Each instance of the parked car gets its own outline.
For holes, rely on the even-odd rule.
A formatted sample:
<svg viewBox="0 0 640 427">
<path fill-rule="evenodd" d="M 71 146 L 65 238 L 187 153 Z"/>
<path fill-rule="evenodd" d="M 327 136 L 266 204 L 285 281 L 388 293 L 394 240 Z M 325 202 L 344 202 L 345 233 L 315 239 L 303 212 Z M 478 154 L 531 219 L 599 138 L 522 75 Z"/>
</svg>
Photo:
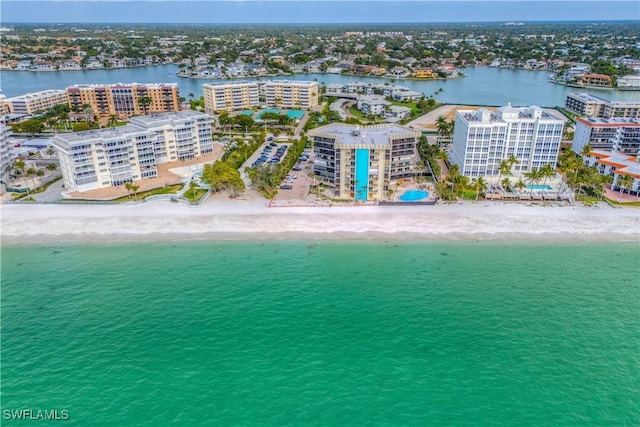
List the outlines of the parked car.
<svg viewBox="0 0 640 427">
<path fill-rule="evenodd" d="M 283 185 L 282 186 L 281 184 L 280 189 L 286 190 L 290 190 L 293 189 L 293 186 L 285 184 Z"/>
<path fill-rule="evenodd" d="M 296 165 L 297 166 L 295 166 L 291 169 L 294 171 L 301 171 L 302 169 L 301 167 Z"/>
</svg>

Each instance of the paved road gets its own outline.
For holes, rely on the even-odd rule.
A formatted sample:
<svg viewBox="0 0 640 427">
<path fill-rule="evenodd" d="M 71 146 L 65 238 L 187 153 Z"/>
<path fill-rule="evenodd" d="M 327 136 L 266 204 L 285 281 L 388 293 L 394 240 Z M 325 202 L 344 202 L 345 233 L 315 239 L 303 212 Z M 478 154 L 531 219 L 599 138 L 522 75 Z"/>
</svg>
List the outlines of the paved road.
<svg viewBox="0 0 640 427">
<path fill-rule="evenodd" d="M 62 199 L 63 183 L 65 182 L 61 179 L 51 185 L 45 192 L 41 193 L 34 194 L 32 197 L 38 202 L 54 202 L 58 201 Z"/>
</svg>

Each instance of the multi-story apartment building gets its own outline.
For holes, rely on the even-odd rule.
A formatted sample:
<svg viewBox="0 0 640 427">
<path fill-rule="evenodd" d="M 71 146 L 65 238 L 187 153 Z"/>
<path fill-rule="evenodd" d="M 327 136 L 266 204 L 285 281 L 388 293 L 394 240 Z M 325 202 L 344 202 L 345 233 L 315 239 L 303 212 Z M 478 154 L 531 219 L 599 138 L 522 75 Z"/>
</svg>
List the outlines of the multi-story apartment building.
<svg viewBox="0 0 640 427">
<path fill-rule="evenodd" d="M 8 113 L 13 114 L 18 114 L 31 115 L 40 111 L 44 111 L 57 105 L 66 105 L 68 102 L 67 94 L 65 90 L 46 90 L 44 91 L 36 92 L 5 99 L 4 101 L 8 108 Z"/>
<path fill-rule="evenodd" d="M 68 87 L 66 91 L 70 108 L 74 111 L 85 112 L 87 106 L 91 109 L 91 114 L 99 116 L 117 115 L 121 118 L 128 118 L 136 115 L 153 114 L 165 112 L 180 111 L 179 91 L 176 83 L 160 84 L 119 84 L 95 85 L 77 85 Z"/>
<path fill-rule="evenodd" d="M 211 126 L 212 118 L 207 114 L 190 111 L 178 112 L 144 116 L 133 118 L 126 126 L 66 134 L 58 134 L 54 139 L 53 145 L 57 152 L 65 185 L 68 189 L 81 192 L 99 188 L 121 185 L 128 182 L 158 176 L 157 165 L 161 163 L 194 158 L 213 151 L 213 143 L 211 135 Z"/>
<path fill-rule="evenodd" d="M 416 145 L 422 133 L 401 126 L 388 124 L 362 127 L 336 123 L 310 130 L 309 135 L 314 141 L 314 172 L 322 181 L 334 186 L 336 196 L 344 199 L 367 200 L 384 200 L 390 181 L 414 176 L 417 157 Z"/>
<path fill-rule="evenodd" d="M 203 90 L 204 100 L 206 113 L 211 115 L 224 110 L 228 112 L 239 111 L 252 108 L 254 106 L 259 105 L 259 94 L 257 82 L 231 82 L 233 83 L 215 84 L 203 84 Z"/>
<path fill-rule="evenodd" d="M 620 187 L 620 177 L 625 175 L 633 177 L 633 184 L 629 190 L 637 195 L 640 191 L 640 161 L 637 155 L 633 156 L 619 152 L 594 149 L 584 156 L 583 159 L 588 166 L 596 166 L 600 174 L 613 177 L 612 188 Z"/>
<path fill-rule="evenodd" d="M 607 75 L 601 74 L 585 74 L 579 78 L 579 83 L 586 86 L 607 87 L 611 87 L 612 83 L 611 77 Z"/>
<path fill-rule="evenodd" d="M 515 156 L 519 163 L 513 166 L 513 174 L 518 175 L 533 169 L 538 169 L 547 164 L 556 165 L 564 124 L 563 118 L 536 106 L 516 108 L 507 105 L 499 108 L 497 112 L 492 112 L 485 109 L 475 110 L 460 110 L 456 111 L 454 134 L 449 156 L 452 163 L 458 165 L 461 173 L 467 177 L 496 176 L 500 174 L 499 167 L 502 160 Z"/>
<path fill-rule="evenodd" d="M 317 81 L 298 81 L 278 80 L 266 81 L 263 86 L 265 93 L 266 105 L 272 107 L 285 108 L 308 109 L 318 105 L 319 93 L 319 89 Z"/>
<path fill-rule="evenodd" d="M 640 119 L 636 118 L 611 118 L 590 117 L 588 118 L 577 118 L 572 149 L 580 154 L 586 145 L 590 145 L 592 149 L 620 151 L 618 152 L 635 154 L 640 148 Z"/>
<path fill-rule="evenodd" d="M 611 117 L 640 117 L 640 102 L 622 101 L 610 101 L 588 93 L 568 93 L 565 103 L 566 109 L 581 116 L 610 118 Z"/>
<path fill-rule="evenodd" d="M 0 123 L 0 179 L 6 182 L 6 177 L 10 166 L 13 159 L 11 155 L 11 151 L 13 146 L 10 140 L 9 136 L 11 132 L 11 128 Z"/>
</svg>

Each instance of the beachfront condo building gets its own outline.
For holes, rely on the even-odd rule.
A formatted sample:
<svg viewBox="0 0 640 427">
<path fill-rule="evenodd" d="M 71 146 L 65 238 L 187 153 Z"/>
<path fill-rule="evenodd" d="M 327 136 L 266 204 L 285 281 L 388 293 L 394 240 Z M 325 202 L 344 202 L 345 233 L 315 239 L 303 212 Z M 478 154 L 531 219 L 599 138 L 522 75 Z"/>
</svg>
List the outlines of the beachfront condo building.
<svg viewBox="0 0 640 427">
<path fill-rule="evenodd" d="M 203 84 L 203 93 L 206 113 L 212 115 L 221 111 L 234 112 L 249 109 L 259 104 L 258 82 L 231 82 L 233 83 L 215 84 Z"/>
<path fill-rule="evenodd" d="M 277 80 L 264 82 L 263 88 L 265 95 L 266 105 L 270 107 L 283 108 L 308 109 L 312 108 L 318 104 L 319 94 L 319 87 L 317 81 L 299 81 Z"/>
<path fill-rule="evenodd" d="M 8 173 L 12 163 L 13 159 L 11 153 L 13 146 L 12 142 L 9 137 L 11 133 L 11 128 L 0 123 L 0 178 L 6 182 L 6 177 Z"/>
<path fill-rule="evenodd" d="M 588 93 L 571 93 L 566 96 L 565 106 L 567 110 L 581 116 L 610 118 L 615 117 L 640 117 L 640 102 L 624 101 L 610 101 Z"/>
<path fill-rule="evenodd" d="M 157 166 L 162 163 L 193 158 L 213 151 L 212 131 L 211 127 L 212 119 L 209 115 L 192 111 L 175 112 L 143 116 L 132 118 L 127 126 L 56 135 L 53 145 L 58 154 L 61 170 L 66 188 L 75 191 L 81 192 L 105 187 L 122 185 L 139 179 L 152 178 L 158 175 Z"/>
<path fill-rule="evenodd" d="M 633 154 L 637 153 L 640 148 L 640 118 L 610 118 L 590 117 L 588 118 L 577 118 L 572 148 L 576 153 L 581 153 L 586 145 L 590 145 L 592 149 L 620 151 L 618 152 Z"/>
<path fill-rule="evenodd" d="M 74 111 L 100 117 L 115 115 L 122 119 L 138 115 L 177 111 L 181 109 L 178 87 L 176 83 L 160 84 L 119 84 L 93 85 L 75 85 L 67 88 L 67 92 L 69 107 Z"/>
<path fill-rule="evenodd" d="M 418 157 L 416 147 L 421 133 L 398 125 L 388 124 L 361 127 L 347 124 L 334 123 L 311 130 L 308 134 L 313 141 L 314 159 L 314 173 L 321 181 L 330 185 L 335 189 L 335 195 L 340 198 L 360 201 L 373 200 L 384 200 L 391 181 L 415 176 Z"/>
<path fill-rule="evenodd" d="M 623 186 L 623 191 L 628 191 L 637 195 L 640 191 L 640 160 L 637 155 L 631 155 L 619 152 L 595 149 L 582 157 L 588 166 L 596 166 L 601 175 L 609 176 L 613 177 L 612 188 L 618 189 Z M 630 188 L 622 184 L 621 178 L 626 175 L 630 176 L 633 180 Z"/>
<path fill-rule="evenodd" d="M 4 102 L 8 109 L 7 113 L 11 114 L 26 115 L 32 115 L 37 112 L 42 112 L 58 105 L 68 105 L 68 100 L 66 90 L 46 90 L 44 91 L 36 92 L 9 98 L 5 98 Z"/>
<path fill-rule="evenodd" d="M 565 121 L 563 117 L 536 106 L 515 108 L 507 104 L 494 112 L 485 109 L 475 110 L 458 110 L 456 114 L 453 140 L 449 155 L 451 162 L 459 166 L 460 173 L 469 177 L 488 177 L 501 175 L 499 169 L 501 161 L 509 158 L 513 155 L 520 162 L 512 167 L 511 173 L 517 176 L 534 168 L 539 169 L 547 164 L 556 165 Z"/>
</svg>

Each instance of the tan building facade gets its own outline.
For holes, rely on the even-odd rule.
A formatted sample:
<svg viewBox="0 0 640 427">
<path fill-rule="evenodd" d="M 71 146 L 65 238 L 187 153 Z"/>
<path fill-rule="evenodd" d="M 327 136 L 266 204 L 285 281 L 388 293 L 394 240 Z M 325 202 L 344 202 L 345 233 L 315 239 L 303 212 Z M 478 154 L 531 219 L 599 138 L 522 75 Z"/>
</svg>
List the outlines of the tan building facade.
<svg viewBox="0 0 640 427">
<path fill-rule="evenodd" d="M 65 90 L 46 90 L 44 91 L 36 92 L 5 99 L 3 103 L 6 107 L 6 113 L 13 114 L 22 114 L 31 115 L 37 112 L 44 111 L 57 105 L 66 105 L 68 102 L 67 94 Z"/>
<path fill-rule="evenodd" d="M 233 112 L 248 109 L 259 104 L 258 82 L 234 82 L 233 83 L 217 84 L 203 84 L 203 93 L 206 113 L 212 115 L 221 111 Z"/>
<path fill-rule="evenodd" d="M 300 81 L 274 80 L 272 81 L 267 81 L 264 85 L 266 104 L 268 107 L 299 109 L 308 109 L 312 108 L 318 104 L 319 94 L 319 87 L 317 81 Z"/>
<path fill-rule="evenodd" d="M 72 111 L 85 112 L 87 104 L 90 109 L 90 113 L 96 116 L 103 116 L 116 115 L 120 118 L 128 118 L 133 116 L 177 111 L 181 109 L 177 84 L 133 84 L 93 85 L 77 85 L 67 88 L 68 103 Z M 142 99 L 148 101 L 142 103 Z"/>
</svg>

